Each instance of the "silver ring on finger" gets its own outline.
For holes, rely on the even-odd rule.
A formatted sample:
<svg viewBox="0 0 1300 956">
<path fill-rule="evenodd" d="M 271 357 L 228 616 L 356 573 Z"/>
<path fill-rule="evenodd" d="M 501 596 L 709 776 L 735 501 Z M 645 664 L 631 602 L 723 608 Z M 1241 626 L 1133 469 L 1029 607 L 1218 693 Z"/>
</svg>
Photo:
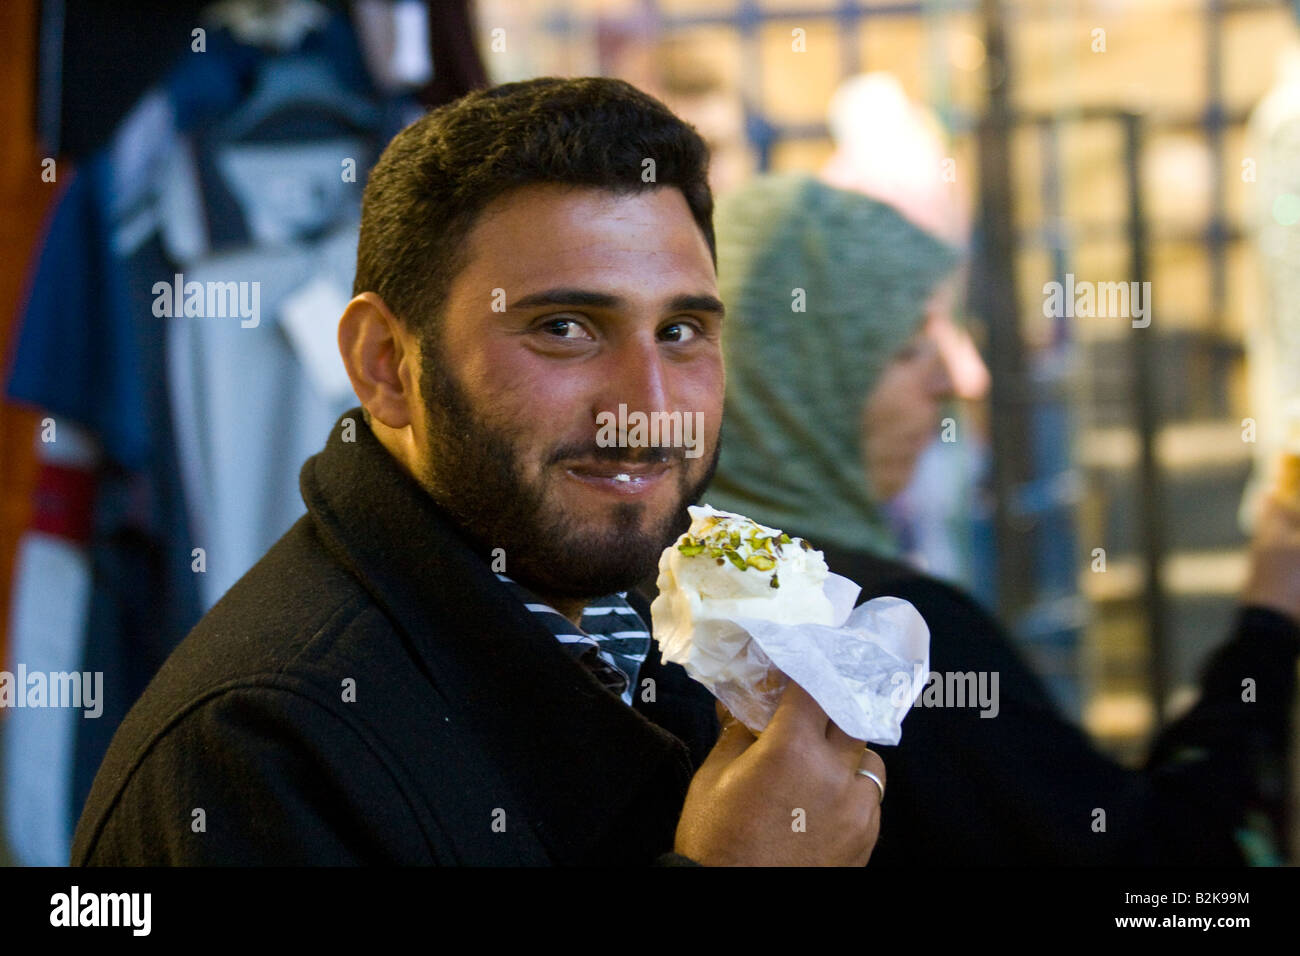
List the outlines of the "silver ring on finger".
<svg viewBox="0 0 1300 956">
<path fill-rule="evenodd" d="M 877 787 L 880 793 L 879 803 L 883 804 L 885 789 L 884 783 L 878 775 L 871 771 L 859 768 L 854 771 L 858 775 L 869 778 Z M 875 753 L 869 748 L 864 748 L 864 753 Z"/>
<path fill-rule="evenodd" d="M 880 792 L 879 802 L 883 804 L 884 792 L 884 785 L 880 777 L 870 771 L 861 769 L 857 769 L 854 773 L 869 778 L 876 785 Z"/>
</svg>

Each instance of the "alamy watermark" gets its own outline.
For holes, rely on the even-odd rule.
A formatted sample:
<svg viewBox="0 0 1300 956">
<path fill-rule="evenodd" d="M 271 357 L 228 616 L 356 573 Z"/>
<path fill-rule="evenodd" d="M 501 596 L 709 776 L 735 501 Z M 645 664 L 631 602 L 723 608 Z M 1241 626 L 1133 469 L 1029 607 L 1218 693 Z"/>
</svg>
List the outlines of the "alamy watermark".
<svg viewBox="0 0 1300 956">
<path fill-rule="evenodd" d="M 260 322 L 260 281 L 210 281 L 206 282 L 186 281 L 182 273 L 176 273 L 171 283 L 164 281 L 155 282 L 151 290 L 155 297 L 152 309 L 154 317 L 203 317 L 216 318 L 239 317 L 243 328 L 257 327 Z"/>
<path fill-rule="evenodd" d="M 134 936 L 148 936 L 151 931 L 151 892 L 81 892 L 79 885 L 72 885 L 67 893 L 57 893 L 51 896 L 50 925 L 56 927 L 115 927 L 130 928 Z"/>
<path fill-rule="evenodd" d="M 15 672 L 0 671 L 0 708 L 58 708 L 67 707 L 84 709 L 83 718 L 99 718 L 103 708 L 103 672 L 28 671 L 25 664 L 19 662 Z"/>
<path fill-rule="evenodd" d="M 898 708 L 911 701 L 913 707 L 938 708 L 980 707 L 980 718 L 995 718 L 1000 711 L 999 694 L 1000 675 L 998 671 L 952 671 L 944 672 L 930 671 L 927 676 L 918 663 L 910 676 L 902 671 L 892 675 L 891 703 Z"/>
<path fill-rule="evenodd" d="M 596 442 L 601 447 L 683 447 L 687 458 L 696 458 L 702 454 L 703 412 L 650 412 L 634 411 L 629 413 L 626 404 L 620 403 L 617 414 L 610 411 L 599 412 L 596 417 L 598 428 Z"/>
<path fill-rule="evenodd" d="M 1150 325 L 1151 299 L 1151 282 L 1108 282 L 1076 281 L 1074 273 L 1066 273 L 1065 282 L 1049 281 L 1043 285 L 1044 304 L 1043 315 L 1048 318 L 1131 318 L 1133 328 L 1145 328 Z"/>
</svg>

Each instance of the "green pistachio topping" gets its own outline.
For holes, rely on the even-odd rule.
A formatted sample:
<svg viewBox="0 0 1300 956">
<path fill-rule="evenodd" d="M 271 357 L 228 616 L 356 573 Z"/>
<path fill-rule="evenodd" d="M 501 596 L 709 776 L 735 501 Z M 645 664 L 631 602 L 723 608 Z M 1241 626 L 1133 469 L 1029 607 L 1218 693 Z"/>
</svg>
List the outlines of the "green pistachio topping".
<svg viewBox="0 0 1300 956">
<path fill-rule="evenodd" d="M 751 568 L 764 572 L 775 570 L 778 558 L 784 555 L 783 546 L 798 543 L 804 550 L 813 550 L 808 542 L 791 536 L 783 532 L 767 532 L 751 523 L 711 516 L 695 526 L 694 531 L 683 536 L 676 547 L 684 556 L 691 557 L 703 554 L 715 560 L 719 566 L 729 562 L 739 570 Z M 771 588 L 780 588 L 778 577 L 773 573 L 770 583 Z"/>
</svg>

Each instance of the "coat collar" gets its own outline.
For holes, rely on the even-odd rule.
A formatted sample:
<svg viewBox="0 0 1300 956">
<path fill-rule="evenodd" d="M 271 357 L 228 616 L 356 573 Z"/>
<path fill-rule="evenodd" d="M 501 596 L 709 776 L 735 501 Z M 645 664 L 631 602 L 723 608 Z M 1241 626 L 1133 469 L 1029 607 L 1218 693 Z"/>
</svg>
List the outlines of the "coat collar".
<svg viewBox="0 0 1300 956">
<path fill-rule="evenodd" d="M 556 863 L 592 862 L 615 847 L 633 859 L 671 850 L 677 816 L 691 776 L 691 760 L 683 743 L 614 696 L 568 654 L 538 620 L 504 586 L 443 511 L 375 437 L 357 407 L 339 418 L 323 451 L 307 460 L 300 475 L 301 492 L 316 530 L 333 557 L 353 573 L 406 637 L 434 687 L 468 722 L 528 818 L 527 823 Z M 645 806 L 667 808 L 646 819 Z"/>
</svg>

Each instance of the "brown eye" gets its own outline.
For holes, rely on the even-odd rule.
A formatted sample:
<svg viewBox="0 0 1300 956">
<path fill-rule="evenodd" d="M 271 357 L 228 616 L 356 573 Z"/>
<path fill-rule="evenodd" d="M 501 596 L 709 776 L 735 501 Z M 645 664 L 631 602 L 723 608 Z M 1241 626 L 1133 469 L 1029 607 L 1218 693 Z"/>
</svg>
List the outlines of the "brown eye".
<svg viewBox="0 0 1300 956">
<path fill-rule="evenodd" d="M 541 330 L 557 338 L 576 339 L 586 337 L 586 331 L 580 323 L 571 319 L 561 318 L 548 321 L 541 326 Z"/>
<path fill-rule="evenodd" d="M 690 324 L 686 323 L 674 323 L 661 330 L 661 336 L 666 340 L 671 342 L 678 343 L 689 341 L 698 335 L 698 330 Z"/>
</svg>

